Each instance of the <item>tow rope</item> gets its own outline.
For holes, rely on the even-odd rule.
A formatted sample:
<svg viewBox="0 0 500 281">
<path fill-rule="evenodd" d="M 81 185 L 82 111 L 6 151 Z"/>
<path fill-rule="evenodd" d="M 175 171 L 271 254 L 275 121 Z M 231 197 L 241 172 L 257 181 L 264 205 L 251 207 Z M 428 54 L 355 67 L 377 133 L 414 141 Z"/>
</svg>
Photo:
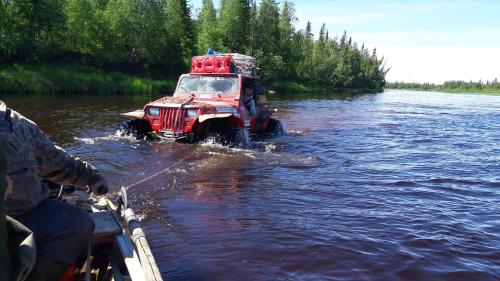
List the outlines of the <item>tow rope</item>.
<svg viewBox="0 0 500 281">
<path fill-rule="evenodd" d="M 168 171 L 175 166 L 179 165 L 180 164 L 186 160 L 191 154 L 189 154 L 165 168 L 156 173 L 145 178 L 139 181 L 125 187 L 123 187 L 127 190 L 132 187 L 136 186 L 140 184 L 148 181 Z"/>
</svg>

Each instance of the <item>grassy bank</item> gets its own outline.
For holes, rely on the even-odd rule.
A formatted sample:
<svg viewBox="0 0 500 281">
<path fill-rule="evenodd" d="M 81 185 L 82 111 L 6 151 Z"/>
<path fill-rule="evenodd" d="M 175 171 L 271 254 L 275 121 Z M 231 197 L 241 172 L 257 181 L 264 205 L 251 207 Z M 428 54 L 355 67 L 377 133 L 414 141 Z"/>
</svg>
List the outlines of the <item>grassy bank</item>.
<svg viewBox="0 0 500 281">
<path fill-rule="evenodd" d="M 475 89 L 455 88 L 441 88 L 436 91 L 438 91 L 448 93 L 458 93 L 477 94 L 493 94 L 500 95 L 500 89 Z"/>
<path fill-rule="evenodd" d="M 352 94 L 361 93 L 372 93 L 381 92 L 371 89 L 356 89 L 340 90 L 333 87 L 329 87 L 324 85 L 309 85 L 296 82 L 285 81 L 281 82 L 276 82 L 271 84 L 267 89 L 281 93 L 293 94 L 306 93 L 354 93 Z"/>
<path fill-rule="evenodd" d="M 156 78 L 144 73 L 127 73 L 116 71 L 108 71 L 92 66 L 77 64 L 65 64 L 61 65 L 53 64 L 10 64 L 12 65 L 0 66 L 0 93 L 5 94 L 92 94 L 96 95 L 117 94 L 129 95 L 159 93 L 170 93 L 175 88 L 176 78 Z"/>
<path fill-rule="evenodd" d="M 495 79 L 491 81 L 485 81 L 481 80 L 477 81 L 463 81 L 457 80 L 451 81 L 447 81 L 441 84 L 428 83 L 422 82 L 390 82 L 386 83 L 386 89 L 395 90 L 404 90 L 427 91 L 432 91 L 450 93 L 477 94 L 500 94 L 500 85 L 499 80 Z"/>
<path fill-rule="evenodd" d="M 164 78 L 153 77 L 149 74 L 143 73 L 131 73 L 116 71 L 111 71 L 79 63 L 69 63 L 65 62 L 60 64 L 15 64 L 0 66 L 0 94 L 20 95 L 27 94 L 35 95 L 56 94 L 63 94 L 67 95 L 76 94 L 103 95 L 113 94 L 130 95 L 161 94 L 170 94 L 175 87 L 178 77 Z M 341 91 L 332 87 L 321 85 L 308 85 L 301 83 L 285 81 L 265 85 L 267 89 L 280 93 L 293 94 L 350 93 L 368 93 L 376 91 L 368 89 L 345 90 Z"/>
</svg>

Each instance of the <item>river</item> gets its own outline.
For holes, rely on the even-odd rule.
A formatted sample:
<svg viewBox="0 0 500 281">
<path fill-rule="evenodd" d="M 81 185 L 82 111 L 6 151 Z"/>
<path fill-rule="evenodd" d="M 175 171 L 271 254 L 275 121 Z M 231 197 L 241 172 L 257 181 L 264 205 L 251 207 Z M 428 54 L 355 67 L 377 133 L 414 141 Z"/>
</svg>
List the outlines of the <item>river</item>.
<svg viewBox="0 0 500 281">
<path fill-rule="evenodd" d="M 248 149 L 232 149 L 208 142 L 194 145 L 169 142 L 148 142 L 119 137 L 115 130 L 121 119 L 117 114 L 139 108 L 151 97 L 3 97 L 8 105 L 35 121 L 56 142 L 73 154 L 92 162 L 107 176 L 114 190 L 133 183 L 185 158 L 168 172 L 131 189 L 132 203 L 140 214 L 159 266 L 167 280 L 500 280 L 500 96 L 401 91 L 389 91 L 381 94 L 355 95 L 271 96 L 271 106 L 278 109 L 276 116 L 285 123 L 288 134 L 278 138 L 256 141 Z"/>
</svg>

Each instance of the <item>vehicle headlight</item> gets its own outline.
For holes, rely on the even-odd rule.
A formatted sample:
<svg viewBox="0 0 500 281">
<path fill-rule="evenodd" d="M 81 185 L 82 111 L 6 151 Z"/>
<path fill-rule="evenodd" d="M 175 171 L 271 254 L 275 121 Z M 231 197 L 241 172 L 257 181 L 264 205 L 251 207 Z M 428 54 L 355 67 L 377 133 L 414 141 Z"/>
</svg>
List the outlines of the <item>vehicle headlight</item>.
<svg viewBox="0 0 500 281">
<path fill-rule="evenodd" d="M 157 117 L 160 116 L 160 108 L 156 107 L 149 107 L 147 112 L 149 116 L 153 117 Z"/>
<path fill-rule="evenodd" d="M 197 117 L 198 111 L 197 109 L 187 109 L 185 115 L 186 118 L 193 118 L 193 119 Z"/>
</svg>

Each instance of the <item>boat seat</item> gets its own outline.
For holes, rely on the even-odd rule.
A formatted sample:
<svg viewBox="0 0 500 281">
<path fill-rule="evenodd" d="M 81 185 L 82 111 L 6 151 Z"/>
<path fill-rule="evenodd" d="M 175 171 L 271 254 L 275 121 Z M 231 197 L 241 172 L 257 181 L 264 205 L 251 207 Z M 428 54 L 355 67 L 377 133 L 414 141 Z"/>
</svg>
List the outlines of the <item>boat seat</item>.
<svg viewBox="0 0 500 281">
<path fill-rule="evenodd" d="M 89 213 L 95 223 L 95 227 L 93 235 L 97 237 L 113 236 L 117 234 L 122 233 L 122 228 L 120 224 L 117 220 L 113 212 L 109 211 L 104 211 L 100 212 Z"/>
</svg>

